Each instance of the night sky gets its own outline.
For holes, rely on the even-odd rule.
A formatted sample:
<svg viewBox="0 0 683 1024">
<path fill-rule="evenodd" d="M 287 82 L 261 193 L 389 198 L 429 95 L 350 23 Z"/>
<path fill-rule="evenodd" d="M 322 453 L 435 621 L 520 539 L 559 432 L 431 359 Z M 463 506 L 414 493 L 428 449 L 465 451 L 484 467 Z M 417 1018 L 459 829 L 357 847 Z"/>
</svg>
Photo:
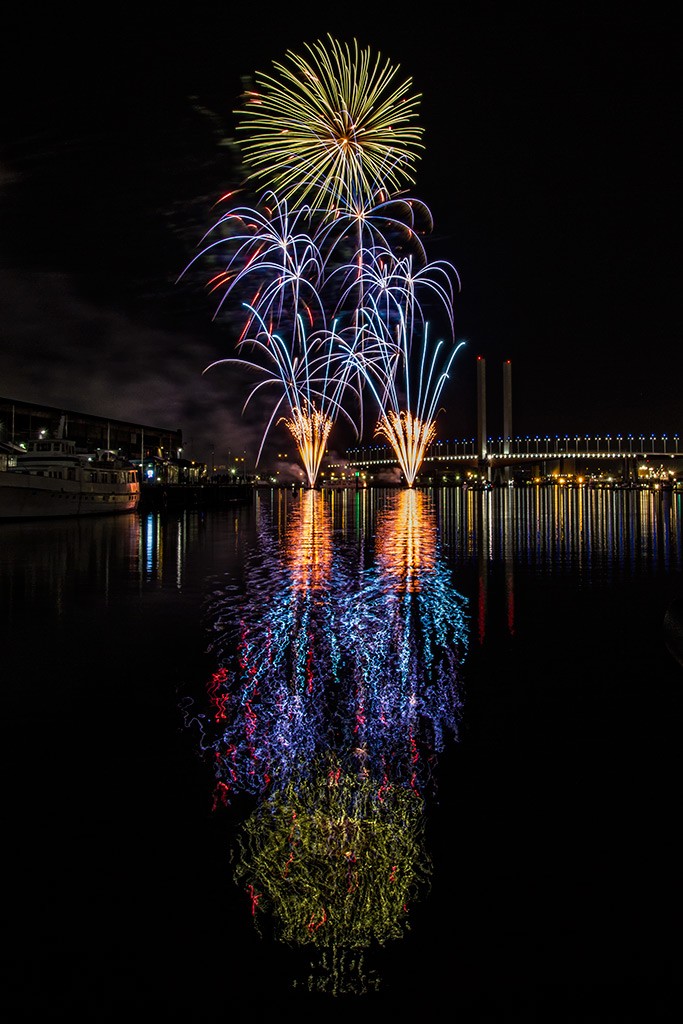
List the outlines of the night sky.
<svg viewBox="0 0 683 1024">
<path fill-rule="evenodd" d="M 435 229 L 426 242 L 429 257 L 451 261 L 462 280 L 455 311 L 456 337 L 466 341 L 444 395 L 439 437 L 473 437 L 476 432 L 476 358 L 487 360 L 489 436 L 502 432 L 502 362 L 511 359 L 514 435 L 678 433 L 683 425 L 680 275 L 680 54 L 673 10 L 650 3 L 640 17 L 553 6 L 518 5 L 457 4 L 444 23 L 441 4 L 419 4 L 409 19 L 384 4 L 374 15 L 262 13 L 257 6 L 160 8 L 158 16 L 92 10 L 91 21 L 77 21 L 60 7 L 37 15 L 4 14 L 0 164 L 0 395 L 184 431 L 186 454 L 199 459 L 244 450 L 253 461 L 264 423 L 241 413 L 247 385 L 226 371 L 201 374 L 210 361 L 234 353 L 227 327 L 212 320 L 216 302 L 195 282 L 177 279 L 216 217 L 215 201 L 236 182 L 232 140 L 244 78 L 328 35 L 370 48 L 392 62 L 422 96 L 419 111 L 425 148 L 411 193 L 430 207 Z M 282 427 L 272 435 L 275 450 L 288 439 Z"/>
</svg>

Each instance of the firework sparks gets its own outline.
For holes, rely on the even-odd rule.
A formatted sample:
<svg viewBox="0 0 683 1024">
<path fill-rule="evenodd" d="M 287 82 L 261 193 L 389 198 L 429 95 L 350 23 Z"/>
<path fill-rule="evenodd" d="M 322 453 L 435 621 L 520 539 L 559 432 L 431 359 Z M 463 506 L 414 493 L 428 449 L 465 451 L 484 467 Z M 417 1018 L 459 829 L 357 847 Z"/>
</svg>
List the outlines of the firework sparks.
<svg viewBox="0 0 683 1024">
<path fill-rule="evenodd" d="M 256 90 L 247 92 L 238 130 L 247 135 L 241 147 L 251 178 L 276 188 L 282 196 L 310 202 L 315 208 L 335 207 L 338 195 L 368 197 L 379 180 L 393 191 L 414 180 L 414 167 L 422 148 L 422 128 L 414 123 L 421 95 L 411 95 L 412 78 L 396 84 L 398 67 L 362 48 L 354 41 L 352 48 L 328 36 L 329 46 L 320 40 L 307 46 L 308 58 L 287 50 L 288 64 L 273 61 L 274 74 L 256 73 Z"/>
<path fill-rule="evenodd" d="M 425 327 L 418 389 L 416 411 L 411 411 L 410 405 L 411 401 L 408 364 L 408 352 L 404 353 L 407 409 L 398 408 L 398 396 L 392 381 L 393 408 L 386 408 L 380 416 L 374 436 L 384 436 L 393 448 L 408 486 L 413 486 L 427 449 L 436 436 L 436 421 L 441 394 L 449 377 L 449 371 L 457 353 L 465 342 L 461 342 L 454 346 L 443 369 L 437 370 L 439 354 L 444 342 L 440 340 L 435 347 L 426 373 L 426 359 L 429 347 L 428 338 L 428 323 Z"/>
<path fill-rule="evenodd" d="M 221 295 L 215 315 L 228 308 L 227 297 L 250 291 L 240 308 L 246 311 L 237 341 L 238 357 L 215 360 L 207 369 L 230 362 L 256 371 L 262 378 L 248 395 L 242 411 L 264 387 L 275 385 L 279 392 L 263 434 L 255 465 L 259 463 L 267 435 L 274 424 L 285 424 L 296 443 L 309 486 L 314 488 L 334 423 L 343 414 L 358 438 L 364 433 L 364 394 L 367 385 L 381 408 L 374 436 L 383 435 L 394 449 L 408 486 L 412 487 L 427 448 L 434 438 L 438 403 L 457 345 L 440 375 L 435 370 L 443 341 L 426 364 L 428 325 L 424 297 L 446 315 L 452 343 L 454 295 L 460 283 L 454 267 L 446 261 L 429 262 L 421 236 L 432 229 L 432 214 L 424 203 L 395 190 L 412 180 L 422 131 L 414 123 L 420 96 L 411 96 L 412 79 L 397 84 L 398 68 L 354 44 L 352 48 L 329 37 L 329 46 L 320 41 L 307 46 L 308 58 L 287 51 L 288 64 L 273 62 L 279 76 L 257 75 L 258 91 L 249 93 L 239 130 L 247 134 L 242 146 L 251 181 L 266 187 L 256 209 L 241 204 L 225 212 L 203 238 L 200 251 L 183 273 L 203 256 L 213 265 L 208 287 Z M 411 338 L 420 329 L 424 336 L 415 408 L 411 400 Z M 347 398 L 354 402 L 355 419 L 346 408 Z M 248 345 L 252 359 L 241 356 Z M 404 379 L 396 382 L 402 366 Z"/>
<path fill-rule="evenodd" d="M 433 261 L 415 270 L 413 255 L 398 258 L 389 250 L 377 249 L 363 252 L 362 266 L 347 266 L 340 304 L 346 303 L 350 294 L 358 288 L 358 306 L 360 322 L 374 324 L 381 320 L 385 332 L 398 325 L 411 339 L 418 325 L 424 328 L 427 321 L 422 295 L 426 291 L 431 299 L 436 299 L 446 316 L 450 332 L 453 337 L 453 314 L 455 287 L 453 279 L 459 284 L 456 271 L 448 261 Z M 371 326 L 370 333 L 377 333 L 377 328 Z"/>
<path fill-rule="evenodd" d="M 368 385 L 379 407 L 379 417 L 374 436 L 384 436 L 393 449 L 408 486 L 413 486 L 427 449 L 436 436 L 436 420 L 442 393 L 455 357 L 466 342 L 454 343 L 445 362 L 440 368 L 439 358 L 443 358 L 444 340 L 439 340 L 430 352 L 429 323 L 424 324 L 422 349 L 416 383 L 412 379 L 412 334 L 402 312 L 397 326 L 396 339 L 375 307 L 375 315 L 370 315 L 372 330 L 372 343 L 347 349 L 348 355 Z M 404 375 L 399 384 L 401 366 Z"/>
<path fill-rule="evenodd" d="M 436 425 L 434 421 L 423 422 L 409 411 L 396 412 L 388 409 L 380 418 L 374 436 L 384 436 L 394 450 L 408 486 L 412 487 L 426 451 L 436 435 Z"/>
<path fill-rule="evenodd" d="M 427 255 L 423 238 L 433 230 L 432 214 L 426 204 L 408 195 L 390 196 L 381 182 L 368 196 L 338 196 L 334 206 L 321 215 L 316 233 L 316 240 L 320 250 L 328 259 L 328 254 L 335 254 L 350 248 L 357 255 L 365 250 L 384 249 L 395 254 L 402 253 L 411 254 L 419 265 L 427 264 Z"/>
<path fill-rule="evenodd" d="M 292 407 L 290 416 L 282 419 L 294 439 L 305 470 L 309 486 L 314 487 L 326 448 L 328 439 L 334 422 L 331 417 L 320 411 L 313 405 Z"/>
<path fill-rule="evenodd" d="M 205 368 L 205 372 L 221 364 L 241 365 L 262 377 L 250 391 L 243 405 L 243 410 L 264 387 L 275 387 L 279 394 L 266 425 L 256 459 L 258 465 L 266 439 L 274 423 L 284 422 L 295 440 L 307 477 L 309 487 L 314 487 L 332 426 L 339 415 L 344 416 L 355 431 L 355 422 L 342 403 L 348 390 L 355 388 L 350 377 L 354 367 L 335 345 L 335 330 L 307 333 L 301 317 L 297 316 L 296 341 L 290 336 L 289 342 L 279 334 L 269 330 L 256 308 L 248 307 L 258 328 L 255 335 L 243 339 L 238 345 L 238 352 L 248 346 L 255 354 L 255 359 L 229 357 L 215 361 Z"/>
<path fill-rule="evenodd" d="M 305 208 L 290 210 L 286 201 L 281 201 L 271 192 L 266 192 L 256 207 L 238 206 L 227 211 L 212 226 L 201 241 L 201 249 L 184 269 L 181 278 L 201 258 L 218 265 L 209 278 L 209 291 L 222 293 L 214 314 L 215 320 L 224 308 L 229 295 L 243 293 L 251 286 L 249 306 L 256 309 L 271 331 L 290 324 L 298 312 L 302 312 L 310 325 L 325 325 L 325 312 L 319 293 L 323 272 L 322 258 L 310 231 L 310 210 Z M 241 330 L 240 339 L 244 338 L 252 327 L 254 316 L 250 314 Z"/>
</svg>

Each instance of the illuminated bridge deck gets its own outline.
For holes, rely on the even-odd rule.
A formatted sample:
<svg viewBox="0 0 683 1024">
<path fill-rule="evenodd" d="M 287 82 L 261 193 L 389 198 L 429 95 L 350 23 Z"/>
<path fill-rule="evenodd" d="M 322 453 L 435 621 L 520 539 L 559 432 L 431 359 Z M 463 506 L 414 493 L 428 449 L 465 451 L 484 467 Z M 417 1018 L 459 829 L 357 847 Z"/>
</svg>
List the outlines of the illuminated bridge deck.
<svg viewBox="0 0 683 1024">
<path fill-rule="evenodd" d="M 436 441 L 428 448 L 423 461 L 423 471 L 431 472 L 459 467 L 475 467 L 479 469 L 502 467 L 536 467 L 547 470 L 554 463 L 560 468 L 569 467 L 588 469 L 614 466 L 615 470 L 634 476 L 640 463 L 676 472 L 683 470 L 683 452 L 678 435 L 642 435 L 577 435 L 560 437 L 543 436 L 488 439 L 484 445 L 473 439 Z M 355 470 L 365 470 L 398 467 L 398 461 L 392 448 L 385 445 L 366 445 L 347 450 L 346 456 L 349 467 Z"/>
</svg>

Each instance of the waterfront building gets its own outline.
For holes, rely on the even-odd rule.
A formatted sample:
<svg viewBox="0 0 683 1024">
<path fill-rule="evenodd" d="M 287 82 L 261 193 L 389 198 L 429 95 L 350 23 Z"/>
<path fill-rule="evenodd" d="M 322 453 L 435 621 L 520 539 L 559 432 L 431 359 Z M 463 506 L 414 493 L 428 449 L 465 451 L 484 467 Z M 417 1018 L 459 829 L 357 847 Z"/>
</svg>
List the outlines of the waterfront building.
<svg viewBox="0 0 683 1024">
<path fill-rule="evenodd" d="M 103 449 L 116 451 L 129 460 L 138 460 L 147 456 L 171 460 L 180 460 L 183 446 L 182 430 L 120 420 L 110 417 L 85 413 L 63 408 L 0 397 L 0 441 L 18 444 L 31 438 L 66 436 L 73 440 L 78 448 L 91 451 Z"/>
</svg>

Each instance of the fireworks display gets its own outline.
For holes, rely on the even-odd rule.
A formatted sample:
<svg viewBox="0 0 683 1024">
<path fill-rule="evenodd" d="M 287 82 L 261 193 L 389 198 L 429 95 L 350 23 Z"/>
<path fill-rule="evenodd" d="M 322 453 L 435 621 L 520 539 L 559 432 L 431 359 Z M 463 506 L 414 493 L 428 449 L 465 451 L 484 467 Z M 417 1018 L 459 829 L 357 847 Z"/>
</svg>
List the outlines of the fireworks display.
<svg viewBox="0 0 683 1024">
<path fill-rule="evenodd" d="M 375 436 L 384 436 L 393 449 L 408 487 L 412 487 L 428 447 L 436 437 L 436 420 L 440 400 L 453 362 L 464 342 L 445 347 L 443 339 L 431 346 L 429 336 L 429 322 L 424 322 L 420 359 L 416 361 L 413 343 L 414 323 L 414 293 L 411 289 L 404 292 L 408 297 L 407 313 L 411 318 L 410 329 L 406 323 L 406 309 L 397 306 L 398 321 L 393 335 L 389 334 L 386 317 L 379 316 L 377 304 L 373 303 L 368 313 L 362 347 L 358 345 L 348 351 L 348 358 L 357 368 L 374 397 L 379 410 Z"/>
<path fill-rule="evenodd" d="M 404 346 L 402 365 L 405 371 L 404 381 L 406 406 L 402 409 L 394 375 L 386 379 L 385 398 L 381 405 L 381 411 L 375 432 L 375 436 L 384 436 L 394 450 L 407 485 L 412 488 L 427 450 L 436 436 L 436 419 L 440 398 L 445 385 L 449 378 L 449 370 L 457 353 L 464 343 L 457 344 L 451 351 L 444 366 L 440 366 L 438 360 L 443 344 L 440 340 L 430 353 L 428 341 L 428 323 L 424 329 L 424 336 L 417 388 L 415 411 L 413 411 L 410 376 L 411 354 Z M 405 340 L 405 332 L 400 337 Z"/>
<path fill-rule="evenodd" d="M 454 297 L 460 281 L 450 262 L 428 260 L 423 238 L 432 228 L 431 212 L 424 203 L 398 190 L 412 180 L 422 132 L 415 122 L 419 97 L 410 97 L 411 80 L 396 85 L 397 68 L 353 44 L 353 49 L 332 39 L 307 46 L 307 59 L 288 52 L 288 64 L 274 64 L 279 76 L 258 75 L 259 90 L 248 93 L 240 128 L 243 157 L 250 170 L 247 182 L 265 187 L 255 205 L 230 205 L 204 237 L 200 250 L 182 274 L 202 258 L 211 265 L 208 288 L 219 296 L 216 313 L 239 319 L 235 355 L 213 361 L 206 369 L 233 363 L 258 376 L 242 410 L 258 395 L 275 394 L 256 459 L 257 467 L 270 430 L 282 423 L 294 438 L 309 488 L 314 488 L 336 422 L 341 416 L 359 440 L 363 433 L 368 389 L 376 407 L 375 436 L 382 436 L 393 447 L 407 486 L 413 487 L 427 448 L 435 436 L 438 404 L 457 350 L 454 335 Z M 427 312 L 433 309 L 444 319 L 447 338 L 428 354 Z M 413 337 L 424 339 L 416 370 Z M 436 364 L 446 345 L 449 353 L 442 370 Z"/>
<path fill-rule="evenodd" d="M 393 191 L 414 180 L 414 166 L 422 148 L 422 128 L 415 123 L 420 96 L 411 96 L 412 79 L 396 84 L 398 68 L 355 43 L 352 48 L 330 37 L 326 46 L 321 40 L 307 46 L 308 58 L 287 51 L 288 64 L 273 61 L 275 74 L 256 73 L 257 90 L 247 92 L 238 128 L 244 136 L 240 149 L 253 177 L 276 190 L 283 198 L 311 204 L 315 208 L 335 209 L 339 196 L 368 197 L 381 182 Z"/>
<path fill-rule="evenodd" d="M 238 343 L 238 351 L 248 347 L 254 358 L 231 357 L 209 364 L 208 370 L 217 365 L 228 363 L 240 365 L 254 372 L 260 379 L 248 394 L 244 407 L 265 387 L 274 387 L 278 395 L 266 424 L 256 462 L 260 457 L 264 443 L 274 422 L 284 422 L 296 442 L 300 458 L 305 469 L 309 486 L 314 487 L 333 424 L 340 415 L 344 416 L 355 430 L 355 424 L 343 401 L 346 392 L 354 387 L 351 378 L 353 367 L 341 352 L 334 350 L 334 332 L 310 333 L 306 331 L 303 319 L 300 315 L 295 319 L 296 329 L 290 329 L 289 340 L 279 333 L 274 333 L 267 328 L 256 308 L 248 306 L 251 322 L 256 325 L 256 331 Z"/>
</svg>

